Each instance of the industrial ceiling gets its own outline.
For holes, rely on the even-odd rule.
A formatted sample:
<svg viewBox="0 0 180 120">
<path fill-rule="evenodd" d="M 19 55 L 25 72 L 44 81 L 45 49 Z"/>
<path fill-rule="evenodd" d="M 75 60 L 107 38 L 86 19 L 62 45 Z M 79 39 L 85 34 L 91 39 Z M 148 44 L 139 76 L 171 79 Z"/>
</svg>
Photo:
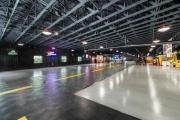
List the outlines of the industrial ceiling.
<svg viewBox="0 0 180 120">
<path fill-rule="evenodd" d="M 0 0 L 0 42 L 15 43 L 13 44 L 22 43 L 29 45 L 39 46 L 46 47 L 67 48 L 72 49 L 95 49 L 100 47 L 98 46 L 104 46 L 105 48 L 121 46 L 125 45 L 142 44 L 147 44 L 152 43 L 152 39 L 160 39 L 162 43 L 168 41 L 171 37 L 176 36 L 173 40 L 179 40 L 180 22 L 180 5 L 179 0 Z M 157 31 L 161 24 L 169 25 L 171 29 L 167 32 L 161 33 Z M 43 29 L 59 34 L 53 34 L 49 36 L 42 34 Z M 82 41 L 85 41 L 89 44 L 85 45 L 82 45 Z"/>
</svg>

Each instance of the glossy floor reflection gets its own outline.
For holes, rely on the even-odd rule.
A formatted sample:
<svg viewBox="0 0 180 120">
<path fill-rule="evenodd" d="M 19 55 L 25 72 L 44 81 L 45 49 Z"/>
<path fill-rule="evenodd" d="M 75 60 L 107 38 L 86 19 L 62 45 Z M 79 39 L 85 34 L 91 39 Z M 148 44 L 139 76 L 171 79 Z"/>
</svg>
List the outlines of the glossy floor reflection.
<svg viewBox="0 0 180 120">
<path fill-rule="evenodd" d="M 176 68 L 167 68 L 151 66 L 132 66 L 128 68 L 111 76 L 100 82 L 98 82 L 87 88 L 83 90 L 76 93 L 76 95 L 80 96 L 98 103 L 119 111 L 133 116 L 141 119 L 148 120 L 180 120 L 180 82 L 180 69 Z"/>
<path fill-rule="evenodd" d="M 101 64 L 89 64 L 85 65 L 69 66 L 63 67 L 59 67 L 36 69 L 23 70 L 4 72 L 0 72 L 0 120 L 16 120 L 25 116 L 29 120 L 122 120 L 138 120 L 131 116 L 122 113 L 91 101 L 74 95 L 74 93 L 87 87 L 92 85 L 94 83 L 102 80 L 124 69 L 125 66 L 121 65 Z"/>
</svg>

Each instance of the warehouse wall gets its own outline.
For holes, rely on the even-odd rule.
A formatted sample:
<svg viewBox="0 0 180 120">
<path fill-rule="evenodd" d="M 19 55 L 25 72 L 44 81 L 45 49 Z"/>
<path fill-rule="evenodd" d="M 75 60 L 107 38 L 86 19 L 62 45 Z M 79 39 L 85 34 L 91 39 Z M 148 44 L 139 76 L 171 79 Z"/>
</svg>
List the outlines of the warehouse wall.
<svg viewBox="0 0 180 120">
<path fill-rule="evenodd" d="M 66 50 L 56 50 L 57 56 L 55 57 L 47 57 L 47 55 L 46 53 L 48 49 L 41 49 L 33 47 L 11 47 L 3 46 L 5 47 L 0 47 L 0 71 L 4 70 L 19 69 L 32 68 L 41 67 L 58 66 L 69 65 L 78 64 L 89 63 L 84 58 L 82 62 L 78 62 L 77 59 L 78 56 L 83 56 L 83 53 L 77 52 L 78 51 L 73 52 Z M 34 64 L 34 56 L 37 55 L 43 56 L 43 63 L 41 64 Z M 66 63 L 62 63 L 61 60 L 61 56 L 63 55 L 67 56 L 67 61 Z M 17 55 L 8 55 L 8 52 L 12 50 L 14 50 L 19 54 Z"/>
</svg>

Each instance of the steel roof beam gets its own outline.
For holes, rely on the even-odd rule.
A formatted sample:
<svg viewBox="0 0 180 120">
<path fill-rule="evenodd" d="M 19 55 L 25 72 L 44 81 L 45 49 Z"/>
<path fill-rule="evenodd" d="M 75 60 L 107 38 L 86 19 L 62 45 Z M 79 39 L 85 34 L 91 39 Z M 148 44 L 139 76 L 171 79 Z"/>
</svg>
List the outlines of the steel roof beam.
<svg viewBox="0 0 180 120">
<path fill-rule="evenodd" d="M 137 24 L 131 26 L 121 29 L 120 29 L 116 31 L 110 32 L 107 34 L 105 34 L 101 36 L 99 36 L 95 38 L 88 40 L 88 41 L 99 38 L 112 34 L 119 33 L 120 31 L 122 35 L 123 34 L 125 33 L 121 31 L 123 31 L 127 29 L 131 29 L 132 27 L 136 27 L 135 31 L 136 30 L 138 30 L 137 27 L 141 25 L 148 24 L 146 23 L 153 22 L 155 20 L 161 19 L 167 17 L 178 14 L 179 13 L 180 13 L 178 10 L 177 12 L 164 15 L 164 16 L 159 17 L 155 19 L 150 19 L 152 20 L 147 21 Z M 150 26 L 152 25 L 146 25 L 138 28 L 141 29 L 146 27 Z M 107 30 L 103 33 L 110 31 L 112 31 L 112 29 L 108 30 Z M 155 22 L 157 23 L 155 24 L 160 23 L 163 21 L 165 20 L 163 20 L 159 22 Z M 179 17 L 180 16 L 173 18 L 175 19 Z M 67 44 L 63 44 L 64 46 Z M 122 25 L 124 26 L 123 23 Z M 130 32 L 132 31 L 127 31 Z M 136 21 L 135 19 L 134 21 Z M 125 24 L 127 24 L 126 22 Z M 121 25 L 120 27 L 122 27 Z M 101 33 L 102 35 L 102 32 Z"/>
<path fill-rule="evenodd" d="M 81 35 L 71 39 L 72 40 L 75 39 L 76 39 L 81 36 L 86 35 L 87 34 L 101 29 L 109 26 L 124 20 L 137 15 L 145 12 L 149 10 L 151 10 L 158 6 L 160 6 L 168 3 L 172 1 L 173 0 L 168 0 L 170 1 L 164 1 L 159 4 L 155 5 L 157 6 L 152 6 L 148 8 L 141 10 L 132 14 L 122 18 L 109 23 L 110 24 L 106 24 L 97 28 L 92 31 L 91 31 L 84 33 L 83 34 L 83 35 L 81 33 Z M 67 43 L 67 42 L 71 40 L 68 40 L 67 41 L 63 41 L 61 44 Z"/>
<path fill-rule="evenodd" d="M 74 26 L 88 18 L 98 13 L 99 12 L 99 8 L 98 10 L 90 10 L 91 12 L 87 15 L 76 21 L 72 24 L 71 24 L 68 26 L 57 32 L 61 33 Z M 114 4 L 118 1 L 120 0 L 114 0 L 112 1 L 109 3 L 108 3 L 101 8 L 101 10 L 105 9 Z M 52 38 L 54 36 L 51 36 L 46 39 L 40 42 L 39 44 L 48 40 Z M 87 26 L 82 27 L 85 28 L 87 28 Z M 35 39 L 31 39 L 29 42 L 33 40 Z"/>
<path fill-rule="evenodd" d="M 133 4 L 128 6 L 121 10 L 115 12 L 101 19 L 99 19 L 99 20 L 92 23 L 83 28 L 78 29 L 78 30 L 71 33 L 61 38 L 54 41 L 54 42 L 62 40 L 65 38 L 70 36 L 83 30 L 87 28 L 95 25 L 109 19 L 110 18 L 114 16 L 124 12 L 125 11 L 130 9 L 136 6 L 148 1 L 149 0 L 143 0 L 139 1 Z M 72 38 L 72 39 L 69 40 L 76 39 L 89 33 L 93 31 L 97 31 L 95 30 L 91 30 L 91 31 L 84 33 Z"/>
<path fill-rule="evenodd" d="M 171 24 L 173 24 L 173 26 L 178 26 L 179 24 L 173 24 L 174 22 L 171 22 Z M 128 37 L 129 40 L 131 39 L 131 37 L 134 38 L 134 37 L 132 37 L 133 35 L 131 35 L 131 37 Z M 91 43 L 96 42 L 96 41 L 91 41 Z M 129 36 L 129 34 L 126 35 L 126 36 Z M 175 22 L 175 23 L 178 23 L 178 22 Z M 111 38 L 111 36 L 108 37 Z M 69 46 L 66 46 L 66 47 L 69 47 Z M 175 28 L 175 30 L 177 29 Z M 152 34 L 151 32 L 150 34 Z M 138 36 L 137 36 L 138 37 Z"/>
<path fill-rule="evenodd" d="M 88 45 L 86 48 L 91 48 L 92 46 L 96 46 L 100 47 L 98 46 L 102 45 L 108 44 L 115 45 L 118 43 L 121 43 L 121 45 L 126 43 L 124 41 L 123 39 L 120 39 L 120 37 L 116 37 L 112 38 L 110 40 L 108 39 L 107 38 L 108 42 L 104 41 L 102 41 L 98 42 L 98 45 L 97 45 L 96 41 L 95 43 L 93 42 L 92 42 L 89 44 Z M 81 45 L 80 45 L 74 45 L 77 46 L 73 48 L 82 47 Z M 74 46 L 69 46 L 67 47 L 61 47 L 64 48 L 69 48 Z M 142 38 L 142 37 L 141 37 L 138 36 L 137 38 L 143 39 Z M 118 42 L 113 42 L 113 43 L 111 42 L 117 40 L 116 41 Z M 143 38 L 148 38 L 147 37 L 143 37 Z M 108 48 L 110 47 L 109 45 Z M 113 41 L 111 41 L 111 40 L 112 40 Z"/>
<path fill-rule="evenodd" d="M 22 31 L 19 36 L 16 38 L 15 42 L 17 42 L 29 29 L 41 18 L 44 14 L 45 13 L 46 13 L 49 8 L 57 1 L 55 0 L 51 0 L 50 3 L 47 4 L 47 5 L 37 16 L 30 24 L 24 31 L 23 29 L 23 33 Z"/>
<path fill-rule="evenodd" d="M 165 42 L 157 43 L 143 44 L 135 44 L 123 46 L 111 47 L 113 49 L 124 48 L 137 47 L 146 47 L 154 45 L 160 45 L 172 43 L 173 44 L 180 44 L 180 41 L 173 41 L 171 42 Z M 90 51 L 103 50 L 109 49 L 110 48 L 105 48 L 101 49 L 97 48 L 99 49 L 90 49 L 85 51 Z"/>
<path fill-rule="evenodd" d="M 48 29 L 52 28 L 54 26 L 65 18 L 71 14 L 84 5 L 87 1 L 88 0 L 81 0 L 81 2 L 69 11 L 67 13 L 62 16 L 61 16 L 49 26 L 46 28 Z M 40 31 L 40 33 L 36 35 L 31 39 L 25 42 L 28 43 L 34 40 L 39 37 L 42 33 Z M 52 36 L 48 37 L 48 39 L 52 38 L 50 37 Z"/>
<path fill-rule="evenodd" d="M 6 24 L 4 28 L 3 29 L 0 39 L 0 42 L 4 36 L 5 33 L 7 28 L 8 27 L 11 20 L 18 5 L 20 1 L 21 0 L 16 0 L 15 4 L 13 8 L 10 16 L 9 19 L 8 19 Z"/>
</svg>

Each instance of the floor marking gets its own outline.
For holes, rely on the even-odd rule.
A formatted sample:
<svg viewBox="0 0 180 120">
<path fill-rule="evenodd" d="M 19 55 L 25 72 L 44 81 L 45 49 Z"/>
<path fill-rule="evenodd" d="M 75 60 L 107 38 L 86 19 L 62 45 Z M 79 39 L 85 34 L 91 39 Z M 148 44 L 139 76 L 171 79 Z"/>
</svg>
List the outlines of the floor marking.
<svg viewBox="0 0 180 120">
<path fill-rule="evenodd" d="M 81 74 L 76 74 L 68 76 L 63 77 L 58 80 L 62 80 L 72 78 L 84 75 L 86 73 L 79 73 Z"/>
<path fill-rule="evenodd" d="M 24 116 L 18 119 L 19 120 L 28 120 L 26 116 Z"/>
<path fill-rule="evenodd" d="M 62 77 L 58 80 L 62 80 L 76 77 L 84 75 L 86 73 L 79 73 L 81 74 L 76 74 Z M 101 71 L 105 69 L 106 69 L 106 67 L 102 68 L 104 67 L 96 67 L 95 69 L 90 72 L 96 72 Z M 120 65 L 115 65 L 112 67 L 118 66 Z M 98 69 L 97 70 L 97 68 L 98 68 Z"/>
<path fill-rule="evenodd" d="M 100 69 L 96 69 L 91 72 L 96 72 L 104 70 L 106 68 L 102 68 Z"/>
<path fill-rule="evenodd" d="M 32 86 L 26 86 L 24 87 L 18 88 L 6 91 L 2 92 L 0 92 L 0 96 L 3 95 L 17 92 L 23 90 L 32 88 Z"/>
<path fill-rule="evenodd" d="M 4 85 L 6 83 L 0 82 L 0 85 Z"/>
</svg>

